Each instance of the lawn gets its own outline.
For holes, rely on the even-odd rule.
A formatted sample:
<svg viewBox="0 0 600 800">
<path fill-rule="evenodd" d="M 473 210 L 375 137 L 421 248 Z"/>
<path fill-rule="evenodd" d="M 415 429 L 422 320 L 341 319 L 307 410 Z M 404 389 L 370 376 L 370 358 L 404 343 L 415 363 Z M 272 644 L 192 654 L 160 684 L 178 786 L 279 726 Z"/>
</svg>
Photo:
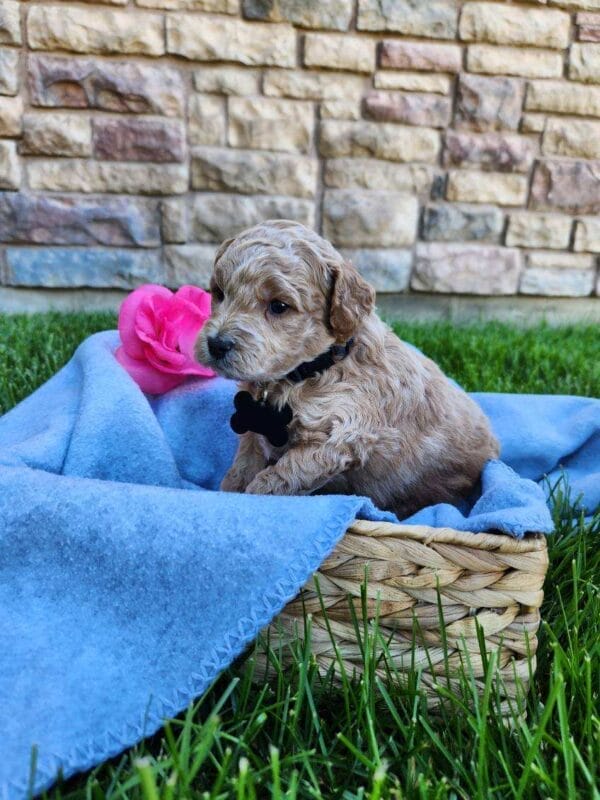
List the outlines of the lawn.
<svg viewBox="0 0 600 800">
<path fill-rule="evenodd" d="M 441 718 L 428 714 L 415 677 L 408 686 L 381 682 L 368 670 L 365 679 L 338 684 L 319 676 L 308 648 L 295 647 L 295 664 L 284 672 L 274 652 L 270 684 L 253 683 L 254 653 L 234 664 L 197 703 L 155 737 L 88 774 L 56 786 L 47 796 L 53 800 L 98 800 L 102 798 L 180 798 L 346 798 L 449 798 L 600 798 L 600 527 L 600 514 L 586 525 L 566 487 L 558 486 L 553 509 L 557 530 L 550 540 L 550 569 L 547 581 L 536 677 L 527 701 L 528 716 L 507 727 L 499 719 L 493 690 L 485 702 L 468 703 L 469 682 L 462 697 L 450 697 Z M 538 326 L 524 330 L 493 323 L 456 327 L 441 323 L 430 325 L 395 324 L 396 332 L 422 349 L 468 390 L 600 395 L 600 365 L 597 327 L 554 328 Z M 93 331 L 116 325 L 114 315 L 95 314 L 0 317 L 0 413 L 4 412 L 51 375 L 68 359 L 79 341 Z"/>
</svg>

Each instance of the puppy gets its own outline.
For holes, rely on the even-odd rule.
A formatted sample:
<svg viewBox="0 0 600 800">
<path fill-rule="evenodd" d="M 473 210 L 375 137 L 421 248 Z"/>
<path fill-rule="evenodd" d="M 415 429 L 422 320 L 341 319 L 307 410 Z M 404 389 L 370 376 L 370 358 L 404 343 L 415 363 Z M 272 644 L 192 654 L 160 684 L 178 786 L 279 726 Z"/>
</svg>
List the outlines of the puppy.
<svg viewBox="0 0 600 800">
<path fill-rule="evenodd" d="M 238 381 L 256 403 L 257 412 L 287 413 L 286 443 L 273 443 L 261 432 L 250 431 L 241 435 L 236 459 L 222 482 L 223 491 L 284 495 L 331 493 L 366 495 L 380 508 L 390 510 L 401 520 L 422 507 L 439 502 L 456 502 L 471 492 L 487 459 L 497 458 L 499 447 L 481 410 L 464 392 L 453 385 L 433 362 L 399 340 L 374 312 L 375 291 L 329 242 L 297 222 L 272 219 L 255 226 L 224 242 L 217 252 L 211 282 L 213 310 L 198 339 L 195 350 L 199 361 L 226 377 Z"/>
</svg>

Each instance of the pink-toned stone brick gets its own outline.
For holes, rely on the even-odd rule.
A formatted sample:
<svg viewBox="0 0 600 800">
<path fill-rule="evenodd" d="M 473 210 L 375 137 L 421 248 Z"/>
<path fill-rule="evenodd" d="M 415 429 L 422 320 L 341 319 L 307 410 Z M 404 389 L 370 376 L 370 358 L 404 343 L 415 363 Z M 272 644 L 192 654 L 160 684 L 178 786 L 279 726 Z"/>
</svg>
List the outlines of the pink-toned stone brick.
<svg viewBox="0 0 600 800">
<path fill-rule="evenodd" d="M 183 126 L 178 121 L 156 121 L 133 119 L 96 119 L 93 125 L 93 145 L 96 158 L 115 161 L 182 162 L 185 157 L 185 137 Z"/>
<path fill-rule="evenodd" d="M 523 83 L 515 79 L 500 77 L 486 77 L 477 75 L 461 74 L 458 85 L 455 117 L 456 127 L 469 128 L 479 131 L 486 131 L 518 128 L 521 115 L 524 91 Z"/>
<path fill-rule="evenodd" d="M 445 126 L 449 123 L 451 114 L 451 102 L 449 98 L 432 94 L 406 93 L 374 91 L 367 95 L 364 102 L 366 115 L 375 120 L 401 122 L 406 124 L 440 128 Z"/>
<path fill-rule="evenodd" d="M 519 172 L 526 172 L 532 164 L 536 150 L 536 146 L 533 140 L 516 134 L 489 132 L 480 134 L 464 131 L 458 131 L 448 130 L 445 140 L 444 165 L 449 166 L 478 165 L 496 171 Z"/>
<path fill-rule="evenodd" d="M 591 42 L 596 43 L 600 42 L 600 26 L 583 25 L 578 27 L 578 40 L 584 42 Z"/>
<path fill-rule="evenodd" d="M 420 71 L 445 72 L 456 73 L 460 71 L 462 63 L 462 51 L 460 46 L 452 44 L 442 44 L 422 42 L 407 42 L 396 40 L 387 40 L 381 43 L 380 52 L 380 66 L 386 68 L 406 69 Z"/>
<path fill-rule="evenodd" d="M 493 246 L 457 243 L 418 243 L 414 270 L 411 282 L 411 288 L 418 291 L 483 295 L 510 295 L 516 293 L 521 269 L 521 258 L 518 250 Z"/>
<path fill-rule="evenodd" d="M 575 214 L 600 214 L 600 161 L 543 161 L 536 163 L 531 191 L 530 207 L 537 210 L 559 210 Z"/>
</svg>

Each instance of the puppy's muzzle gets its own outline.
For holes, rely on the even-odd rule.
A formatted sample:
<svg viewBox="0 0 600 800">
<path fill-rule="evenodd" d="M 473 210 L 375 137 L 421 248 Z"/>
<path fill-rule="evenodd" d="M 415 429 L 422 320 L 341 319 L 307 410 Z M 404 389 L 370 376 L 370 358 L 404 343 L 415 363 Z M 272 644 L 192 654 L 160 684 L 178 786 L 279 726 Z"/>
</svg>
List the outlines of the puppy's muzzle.
<svg viewBox="0 0 600 800">
<path fill-rule="evenodd" d="M 224 358 L 234 347 L 234 341 L 230 338 L 226 336 L 216 335 L 207 336 L 207 346 L 211 357 L 218 361 Z"/>
</svg>

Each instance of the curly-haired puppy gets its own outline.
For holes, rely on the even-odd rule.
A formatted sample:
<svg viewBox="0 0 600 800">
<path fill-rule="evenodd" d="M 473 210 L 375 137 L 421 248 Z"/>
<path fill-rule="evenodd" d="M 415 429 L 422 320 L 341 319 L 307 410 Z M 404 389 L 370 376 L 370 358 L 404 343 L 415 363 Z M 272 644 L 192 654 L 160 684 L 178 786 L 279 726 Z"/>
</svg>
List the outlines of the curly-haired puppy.
<svg viewBox="0 0 600 800">
<path fill-rule="evenodd" d="M 272 220 L 256 226 L 223 243 L 216 256 L 211 283 L 214 309 L 195 346 L 198 359 L 224 376 L 235 380 L 258 401 L 257 408 L 290 409 L 289 440 L 282 446 L 275 446 L 262 433 L 248 432 L 241 435 L 237 455 L 221 486 L 224 491 L 288 495 L 319 492 L 367 495 L 378 507 L 393 511 L 401 519 L 424 506 L 440 502 L 454 502 L 470 494 L 486 461 L 498 455 L 498 445 L 480 408 L 445 377 L 436 364 L 399 340 L 374 312 L 374 290 L 329 242 L 299 223 L 285 220 Z"/>
</svg>

